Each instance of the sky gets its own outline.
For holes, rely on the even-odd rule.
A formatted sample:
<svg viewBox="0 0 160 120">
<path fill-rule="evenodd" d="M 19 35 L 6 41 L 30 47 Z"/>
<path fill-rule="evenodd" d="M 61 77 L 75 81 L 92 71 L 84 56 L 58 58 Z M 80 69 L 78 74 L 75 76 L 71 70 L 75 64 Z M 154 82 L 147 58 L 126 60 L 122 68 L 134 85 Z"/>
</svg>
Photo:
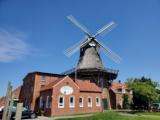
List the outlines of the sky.
<svg viewBox="0 0 160 120">
<path fill-rule="evenodd" d="M 72 15 L 81 22 L 80 23 L 87 27 L 92 34 L 111 21 L 113 21 L 118 25 L 114 29 L 104 36 L 97 38 L 115 52 L 123 59 L 120 64 L 116 64 L 105 55 L 102 51 L 100 52 L 104 65 L 108 68 L 119 70 L 117 80 L 125 81 L 132 76 L 133 78 L 142 76 L 149 77 L 156 81 L 160 81 L 160 29 L 160 0 L 0 0 L 0 88 L 1 86 L 0 96 L 6 95 L 6 89 L 8 81 L 11 81 L 14 88 L 22 84 L 22 80 L 27 73 L 35 71 L 54 73 L 61 73 L 76 66 L 79 56 L 79 52 L 78 52 L 69 58 L 64 55 L 64 51 L 82 39 L 84 39 L 84 34 L 65 17 L 69 15 Z"/>
</svg>

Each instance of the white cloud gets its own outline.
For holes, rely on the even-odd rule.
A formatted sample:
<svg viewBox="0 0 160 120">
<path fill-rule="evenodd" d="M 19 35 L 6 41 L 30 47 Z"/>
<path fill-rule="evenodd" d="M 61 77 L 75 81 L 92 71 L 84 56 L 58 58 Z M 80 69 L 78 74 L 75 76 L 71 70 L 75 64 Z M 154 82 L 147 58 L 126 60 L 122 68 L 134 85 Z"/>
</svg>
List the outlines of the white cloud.
<svg viewBox="0 0 160 120">
<path fill-rule="evenodd" d="M 13 61 L 17 59 L 19 59 L 26 55 L 30 52 L 30 48 L 28 44 L 25 42 L 26 36 L 24 33 L 20 32 L 9 32 L 3 29 L 0 29 L 0 62 L 9 62 Z"/>
</svg>

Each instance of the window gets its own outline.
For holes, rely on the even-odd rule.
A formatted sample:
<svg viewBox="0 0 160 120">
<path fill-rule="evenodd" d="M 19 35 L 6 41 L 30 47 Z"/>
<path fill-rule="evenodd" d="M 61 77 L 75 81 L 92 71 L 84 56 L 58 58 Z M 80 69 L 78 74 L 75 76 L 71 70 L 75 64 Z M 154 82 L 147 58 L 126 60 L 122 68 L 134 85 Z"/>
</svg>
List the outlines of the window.
<svg viewBox="0 0 160 120">
<path fill-rule="evenodd" d="M 122 93 L 126 93 L 126 92 L 125 88 L 122 88 Z"/>
<path fill-rule="evenodd" d="M 63 96 L 59 96 L 58 103 L 58 108 L 64 108 L 64 97 Z"/>
<path fill-rule="evenodd" d="M 122 88 L 118 88 L 120 89 L 117 89 L 117 92 L 122 92 Z"/>
<path fill-rule="evenodd" d="M 32 85 L 31 89 L 31 93 L 33 93 L 34 89 Z"/>
<path fill-rule="evenodd" d="M 92 97 L 88 97 L 88 107 L 92 107 Z"/>
<path fill-rule="evenodd" d="M 71 96 L 69 99 L 69 107 L 71 108 L 75 107 L 75 100 L 74 96 Z"/>
<path fill-rule="evenodd" d="M 45 85 L 46 81 L 46 76 L 42 75 L 44 76 L 41 76 L 40 82 L 41 86 L 41 88 Z"/>
<path fill-rule="evenodd" d="M 96 106 L 100 106 L 100 98 L 98 97 L 96 97 Z"/>
<path fill-rule="evenodd" d="M 39 100 L 39 107 L 40 109 L 43 105 L 42 98 L 42 95 Z"/>
<path fill-rule="evenodd" d="M 83 97 L 80 97 L 79 100 L 79 106 L 82 107 L 83 107 Z"/>
<path fill-rule="evenodd" d="M 50 103 L 49 96 L 47 96 L 46 103 L 46 108 L 49 108 L 49 103 L 50 105 L 49 101 Z"/>
<path fill-rule="evenodd" d="M 43 75 L 41 77 L 41 81 L 45 81 L 46 77 L 47 76 Z"/>
<path fill-rule="evenodd" d="M 44 88 L 45 86 L 46 85 L 41 85 L 41 88 Z"/>
<path fill-rule="evenodd" d="M 51 96 L 50 98 L 49 96 L 48 107 L 49 108 L 51 108 L 52 102 Z"/>
</svg>

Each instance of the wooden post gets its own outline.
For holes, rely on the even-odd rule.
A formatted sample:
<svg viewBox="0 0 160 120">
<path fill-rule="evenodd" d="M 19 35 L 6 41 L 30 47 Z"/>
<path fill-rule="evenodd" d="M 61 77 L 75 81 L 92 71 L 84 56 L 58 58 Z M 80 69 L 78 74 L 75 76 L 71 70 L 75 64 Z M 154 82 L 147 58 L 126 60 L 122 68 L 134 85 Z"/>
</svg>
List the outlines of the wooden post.
<svg viewBox="0 0 160 120">
<path fill-rule="evenodd" d="M 23 103 L 17 103 L 17 107 L 16 112 L 15 120 L 21 120 L 22 113 L 23 107 Z"/>
<path fill-rule="evenodd" d="M 5 104 L 3 114 L 2 120 L 8 120 L 8 116 L 7 118 L 8 115 L 9 103 L 11 97 L 12 89 L 11 83 L 9 80 L 8 84 L 6 96 L 5 100 Z"/>
<path fill-rule="evenodd" d="M 14 101 L 15 93 L 13 93 L 12 91 L 11 96 L 9 107 L 8 112 L 7 120 L 10 120 L 12 114 L 13 106 Z"/>
</svg>

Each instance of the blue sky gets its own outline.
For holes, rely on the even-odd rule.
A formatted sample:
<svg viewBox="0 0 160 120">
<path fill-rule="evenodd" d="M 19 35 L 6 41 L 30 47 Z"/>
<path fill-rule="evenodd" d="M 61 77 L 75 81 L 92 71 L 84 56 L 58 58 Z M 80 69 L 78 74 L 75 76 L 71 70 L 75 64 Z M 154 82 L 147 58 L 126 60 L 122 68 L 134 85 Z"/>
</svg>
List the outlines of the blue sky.
<svg viewBox="0 0 160 120">
<path fill-rule="evenodd" d="M 101 54 L 104 63 L 106 67 L 120 70 L 119 75 L 117 79 L 124 81 L 129 77 L 139 77 L 143 76 L 150 77 L 156 81 L 160 81 L 160 53 L 160 0 L 85 0 L 14 0 L 0 0 L 0 88 L 1 86 L 0 96 L 5 95 L 6 88 L 8 80 L 12 81 L 14 88 L 22 84 L 23 77 L 29 72 L 38 71 L 56 73 L 60 73 L 74 67 L 77 63 L 79 53 L 78 52 L 70 58 L 67 58 L 63 53 L 66 49 L 74 44 L 83 38 L 84 38 L 84 34 L 69 21 L 66 16 L 71 14 L 74 16 L 94 34 L 99 29 L 104 25 L 113 20 L 118 24 L 117 27 L 105 36 L 98 39 L 118 54 L 123 58 L 122 64 L 116 64 L 102 53 Z"/>
</svg>

